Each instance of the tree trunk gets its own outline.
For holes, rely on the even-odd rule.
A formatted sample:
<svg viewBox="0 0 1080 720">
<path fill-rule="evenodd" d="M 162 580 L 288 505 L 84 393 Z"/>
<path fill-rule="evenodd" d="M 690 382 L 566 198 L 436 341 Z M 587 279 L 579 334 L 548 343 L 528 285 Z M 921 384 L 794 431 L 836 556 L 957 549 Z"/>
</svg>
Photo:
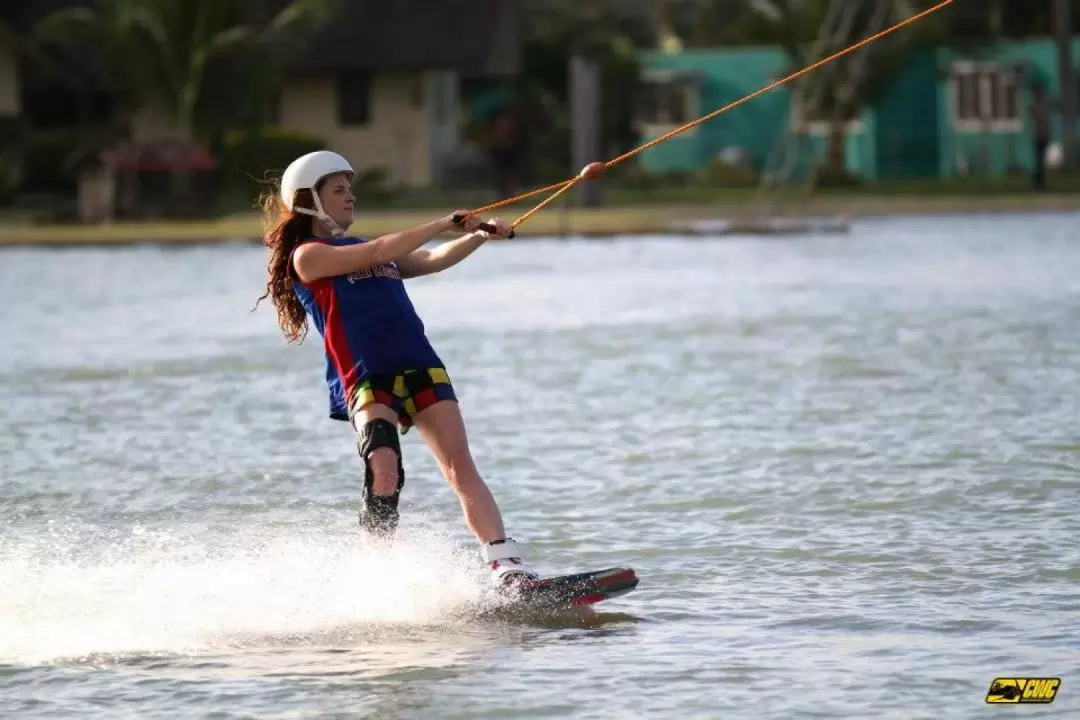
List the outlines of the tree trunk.
<svg viewBox="0 0 1080 720">
<path fill-rule="evenodd" d="M 1054 0 L 1054 25 L 1057 44 L 1060 79 L 1061 116 L 1061 135 L 1064 169 L 1071 170 L 1076 168 L 1076 131 L 1077 109 L 1075 80 L 1072 67 L 1071 48 L 1071 0 Z"/>
<path fill-rule="evenodd" d="M 824 176 L 828 179 L 829 184 L 837 183 L 848 175 L 846 163 L 846 128 L 847 122 L 841 113 L 830 121 L 825 158 Z"/>
</svg>

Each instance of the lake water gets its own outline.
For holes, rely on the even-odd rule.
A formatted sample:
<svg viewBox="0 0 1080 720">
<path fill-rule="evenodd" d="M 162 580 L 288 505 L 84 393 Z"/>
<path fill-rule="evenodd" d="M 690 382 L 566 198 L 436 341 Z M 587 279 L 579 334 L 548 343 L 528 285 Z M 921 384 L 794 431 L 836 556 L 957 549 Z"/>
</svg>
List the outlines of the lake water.
<svg viewBox="0 0 1080 720">
<path fill-rule="evenodd" d="M 411 293 L 457 386 L 478 463 L 535 566 L 550 573 L 629 563 L 643 578 L 637 592 L 598 607 L 595 617 L 548 622 L 482 621 L 463 611 L 487 581 L 457 504 L 415 432 L 405 436 L 407 476 L 401 537 L 392 552 L 365 549 L 355 531 L 360 466 L 346 425 L 328 420 L 318 337 L 291 348 L 277 334 L 271 307 L 248 312 L 263 283 L 264 253 L 254 246 L 0 251 L 0 584 L 0 718 L 90 717 L 673 718 L 933 718 L 1080 717 L 1080 216 L 1047 215 L 864 220 L 848 235 L 753 239 L 654 238 L 493 243 L 444 275 L 410 281 Z M 994 676 L 1059 676 L 1063 684 L 1055 703 L 1020 712 L 983 703 Z"/>
</svg>

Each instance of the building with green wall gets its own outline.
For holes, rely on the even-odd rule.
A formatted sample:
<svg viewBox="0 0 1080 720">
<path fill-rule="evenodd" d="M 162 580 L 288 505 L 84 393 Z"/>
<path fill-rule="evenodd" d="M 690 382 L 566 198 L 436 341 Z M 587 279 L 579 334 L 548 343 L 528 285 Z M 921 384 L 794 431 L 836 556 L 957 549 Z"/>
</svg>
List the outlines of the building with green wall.
<svg viewBox="0 0 1080 720">
<path fill-rule="evenodd" d="M 966 52 L 939 47 L 916 54 L 873 102 L 847 123 L 845 131 L 845 160 L 849 171 L 869 181 L 966 175 L 998 176 L 1010 172 L 1029 172 L 1034 162 L 1034 145 L 1029 109 L 1033 83 L 1042 83 L 1055 98 L 1060 88 L 1056 45 L 1050 37 L 1001 43 Z M 639 120 L 642 143 L 757 91 L 797 70 L 780 47 L 739 47 L 669 53 L 647 52 L 641 56 L 647 89 Z M 790 165 L 793 177 L 800 177 L 824 155 L 829 129 L 826 122 L 798 123 L 791 84 L 775 88 L 641 154 L 642 165 L 649 171 L 694 171 L 708 169 L 725 148 L 738 148 L 750 156 L 757 169 L 773 173 L 784 164 L 784 148 L 799 147 Z M 1060 123 L 1054 118 L 1052 143 L 1060 138 Z M 794 145 L 798 127 L 805 129 L 805 141 Z M 1080 54 L 1080 42 L 1073 41 L 1074 65 Z"/>
</svg>

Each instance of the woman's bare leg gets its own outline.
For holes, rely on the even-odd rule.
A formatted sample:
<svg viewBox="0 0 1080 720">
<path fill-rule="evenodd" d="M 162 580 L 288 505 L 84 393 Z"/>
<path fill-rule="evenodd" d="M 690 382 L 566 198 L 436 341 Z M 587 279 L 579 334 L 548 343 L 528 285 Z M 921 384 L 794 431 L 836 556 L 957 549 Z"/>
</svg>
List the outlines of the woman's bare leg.
<svg viewBox="0 0 1080 720">
<path fill-rule="evenodd" d="M 457 400 L 441 400 L 415 415 L 414 422 L 432 452 L 445 478 L 458 497 L 468 526 L 481 545 L 484 558 L 492 572 L 492 580 L 499 588 L 512 588 L 518 583 L 539 577 L 523 561 L 523 549 L 512 539 L 506 537 L 501 514 L 488 487 L 479 474 L 469 450 L 464 423 Z"/>
<path fill-rule="evenodd" d="M 457 401 L 444 400 L 430 406 L 417 414 L 413 420 L 436 460 L 444 477 L 457 496 L 464 513 L 466 524 L 480 543 L 485 544 L 505 538 L 505 530 L 499 509 L 490 490 L 480 475 L 470 452 L 464 422 Z"/>
</svg>

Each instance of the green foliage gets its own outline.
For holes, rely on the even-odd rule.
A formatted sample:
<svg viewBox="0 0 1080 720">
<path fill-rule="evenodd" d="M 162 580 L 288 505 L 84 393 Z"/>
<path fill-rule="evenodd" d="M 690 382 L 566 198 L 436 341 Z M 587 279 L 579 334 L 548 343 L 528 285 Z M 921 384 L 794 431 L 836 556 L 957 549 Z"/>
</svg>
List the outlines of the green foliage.
<svg viewBox="0 0 1080 720">
<path fill-rule="evenodd" d="M 11 201 L 16 190 L 21 184 L 23 172 L 24 136 L 24 126 L 21 118 L 13 115 L 1 115 L 0 120 L 0 204 L 5 204 Z"/>
<path fill-rule="evenodd" d="M 320 138 L 305 134 L 273 127 L 251 130 L 241 130 L 229 132 L 224 136 L 220 156 L 226 186 L 243 192 L 248 200 L 253 201 L 263 192 L 275 186 L 281 174 L 289 163 L 301 155 L 318 150 L 326 149 L 327 143 Z"/>
<path fill-rule="evenodd" d="M 672 0 L 666 3 L 665 12 L 668 25 L 686 48 L 711 48 L 720 46 L 756 44 L 762 40 L 755 22 L 760 16 L 754 12 L 746 0 Z"/>
<path fill-rule="evenodd" d="M 715 158 L 708 170 L 708 178 L 711 186 L 721 188 L 747 188 L 756 187 L 759 182 L 759 175 L 756 169 L 750 164 L 732 164 Z"/>
<path fill-rule="evenodd" d="M 729 163 L 717 158 L 704 170 L 691 170 L 675 169 L 663 171 L 648 171 L 638 162 L 631 160 L 612 169 L 606 177 L 605 184 L 617 193 L 654 192 L 674 192 L 676 198 L 681 191 L 705 191 L 711 189 L 750 189 L 758 187 L 759 177 L 757 171 L 750 165 Z"/>
<path fill-rule="evenodd" d="M 819 0 L 664 0 L 667 21 L 686 47 L 715 47 L 725 45 L 741 45 L 810 43 L 819 28 L 825 4 Z M 1052 2 L 1047 0 L 955 0 L 951 5 L 921 21 L 920 32 L 935 34 L 944 43 L 982 42 L 999 38 L 1022 38 L 1049 34 L 1053 31 Z M 938 4 L 941 0 L 913 0 L 907 3 L 912 12 L 920 12 Z M 1080 34 L 1080 13 L 1073 11 L 1072 16 L 1072 32 Z M 871 8 L 874 2 L 861 2 L 862 8 Z M 780 18 L 790 18 L 790 22 L 780 22 Z"/>
<path fill-rule="evenodd" d="M 59 193 L 74 194 L 77 187 L 77 177 L 72 162 L 85 140 L 82 131 L 76 128 L 29 132 L 25 137 L 22 191 L 28 193 L 37 193 L 48 194 Z"/>
<path fill-rule="evenodd" d="M 947 30 L 943 40 L 951 45 L 963 45 L 970 42 L 982 42 L 1002 38 L 1022 38 L 1038 35 L 1049 35 L 1052 31 L 1052 2 L 1048 0 L 1033 1 L 1029 0 L 957 0 L 942 13 L 941 22 Z M 1074 34 L 1080 30 L 1080 14 L 1074 12 L 1072 16 Z"/>
<path fill-rule="evenodd" d="M 654 191 L 668 189 L 680 189 L 695 185 L 702 185 L 704 179 L 702 171 L 678 169 L 659 171 L 648 171 L 638 162 L 632 160 L 624 164 L 616 166 L 605 177 L 605 185 L 615 189 L 630 191 Z"/>
<path fill-rule="evenodd" d="M 863 179 L 852 173 L 845 167 L 839 167 L 833 164 L 826 164 L 819 169 L 816 176 L 816 183 L 819 188 L 830 189 L 856 188 L 863 184 Z"/>
</svg>

